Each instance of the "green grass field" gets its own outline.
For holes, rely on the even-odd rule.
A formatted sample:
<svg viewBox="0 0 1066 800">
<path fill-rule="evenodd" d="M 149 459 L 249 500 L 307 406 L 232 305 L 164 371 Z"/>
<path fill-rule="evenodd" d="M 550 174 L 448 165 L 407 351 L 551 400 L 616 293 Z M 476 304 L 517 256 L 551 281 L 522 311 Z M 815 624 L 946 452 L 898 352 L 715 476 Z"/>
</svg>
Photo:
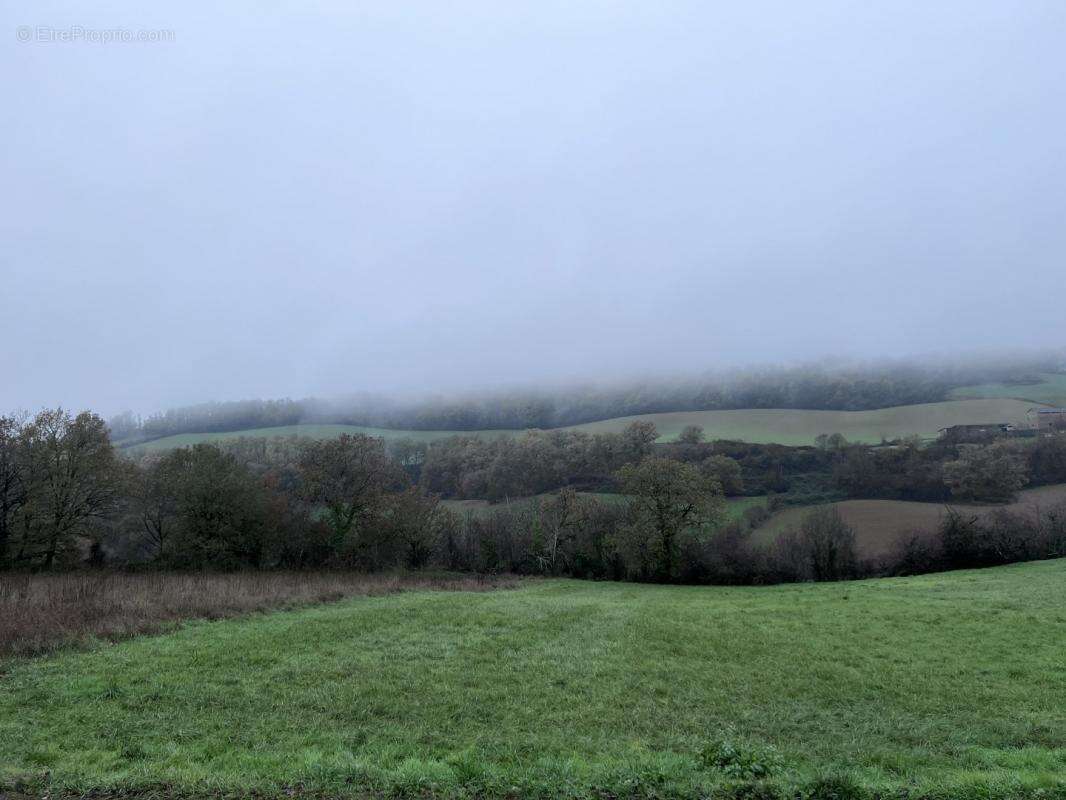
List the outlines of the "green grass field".
<svg viewBox="0 0 1066 800">
<path fill-rule="evenodd" d="M 838 509 L 844 519 L 855 531 L 856 548 L 863 557 L 875 558 L 889 552 L 901 534 L 917 530 L 934 530 L 949 508 L 948 504 L 894 500 L 846 500 L 829 504 Z M 972 505 L 952 503 L 951 507 L 968 514 L 983 515 L 1000 508 L 1016 512 L 1050 508 L 1066 502 L 1066 484 L 1058 484 L 1021 491 L 1016 501 L 1006 505 Z M 798 529 L 811 507 L 783 508 L 752 533 L 753 540 L 767 545 L 788 529 Z"/>
<path fill-rule="evenodd" d="M 970 398 L 1015 398 L 1031 402 L 1061 407 L 1066 405 L 1066 374 L 1052 373 L 1041 374 L 1042 382 L 1030 384 L 1008 384 L 1000 383 L 976 385 L 958 388 L 952 392 L 952 396 L 959 399 Z"/>
<path fill-rule="evenodd" d="M 940 428 L 958 424 L 994 422 L 1025 422 L 1030 402 L 1009 398 L 987 398 L 950 401 L 856 412 L 776 409 L 756 409 L 665 413 L 623 417 L 578 425 L 574 429 L 590 432 L 619 432 L 634 420 L 649 420 L 657 426 L 661 441 L 674 441 L 686 425 L 703 425 L 708 439 L 729 439 L 760 443 L 775 443 L 791 445 L 811 445 L 818 434 L 840 432 L 851 441 L 873 443 L 912 435 L 935 437 Z M 340 425 L 296 425 L 226 433 L 184 434 L 163 438 L 129 448 L 131 452 L 164 450 L 193 444 L 241 437 L 306 436 L 326 439 L 344 433 L 365 433 L 390 439 L 406 437 L 427 442 L 459 434 L 486 436 L 519 435 L 524 431 L 500 430 L 471 432 L 457 431 L 412 431 Z"/>
<path fill-rule="evenodd" d="M 897 798 L 1066 798 L 1066 559 L 978 571 L 849 583 L 743 588 L 650 586 L 551 580 L 493 593 L 409 593 L 235 620 L 193 623 L 174 633 L 8 665 L 0 681 L 0 782 L 75 792 L 143 790 L 157 796 L 216 795 L 281 797 L 290 792 L 335 796 L 558 797 L 777 797 L 807 786 L 809 797 L 855 798 L 870 790 Z M 737 786 L 764 768 L 770 774 L 759 790 Z"/>
<path fill-rule="evenodd" d="M 1010 399 L 972 399 L 851 412 L 843 411 L 756 409 L 667 413 L 620 418 L 577 426 L 589 432 L 618 431 L 634 420 L 649 419 L 655 423 L 663 441 L 674 441 L 686 425 L 694 424 L 703 426 L 708 439 L 732 439 L 757 443 L 775 443 L 791 445 L 811 445 L 818 434 L 840 432 L 850 441 L 871 443 L 913 435 L 935 437 L 940 428 L 958 424 L 998 421 L 1024 422 L 1031 403 Z"/>
</svg>

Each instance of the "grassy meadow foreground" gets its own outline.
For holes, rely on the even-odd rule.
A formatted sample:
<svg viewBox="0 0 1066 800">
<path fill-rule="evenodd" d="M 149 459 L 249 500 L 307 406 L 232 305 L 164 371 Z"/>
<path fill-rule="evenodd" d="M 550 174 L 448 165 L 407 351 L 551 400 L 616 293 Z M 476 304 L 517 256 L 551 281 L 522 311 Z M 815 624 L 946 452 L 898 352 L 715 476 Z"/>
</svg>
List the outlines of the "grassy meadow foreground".
<svg viewBox="0 0 1066 800">
<path fill-rule="evenodd" d="M 165 635 L 9 664 L 0 682 L 0 782 L 32 791 L 151 791 L 177 797 L 218 792 L 489 797 L 694 797 L 699 796 L 920 797 L 1066 797 L 1066 559 L 912 578 L 752 588 L 687 587 L 535 580 L 512 592 L 411 592 L 235 620 L 193 623 Z"/>
</svg>

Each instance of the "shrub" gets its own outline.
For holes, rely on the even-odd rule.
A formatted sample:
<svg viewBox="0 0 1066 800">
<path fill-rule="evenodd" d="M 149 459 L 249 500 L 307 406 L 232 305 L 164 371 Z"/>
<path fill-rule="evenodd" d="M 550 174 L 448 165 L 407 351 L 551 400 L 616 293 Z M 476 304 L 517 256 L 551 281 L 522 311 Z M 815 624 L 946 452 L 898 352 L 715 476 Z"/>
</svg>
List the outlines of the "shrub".
<svg viewBox="0 0 1066 800">
<path fill-rule="evenodd" d="M 699 755 L 701 762 L 705 768 L 716 771 L 729 778 L 748 781 L 765 779 L 774 776 L 782 767 L 782 760 L 773 748 L 742 748 L 728 741 L 720 740 L 709 744 L 702 749 Z"/>
<path fill-rule="evenodd" d="M 921 574 L 938 568 L 943 562 L 944 557 L 941 537 L 934 531 L 917 530 L 901 534 L 894 543 L 886 560 L 886 572 L 900 576 Z"/>
<path fill-rule="evenodd" d="M 850 577 L 855 574 L 857 561 L 854 542 L 854 531 L 843 519 L 836 507 L 826 507 L 813 510 L 803 520 L 800 531 L 800 538 L 806 550 L 815 580 L 834 580 Z"/>
<path fill-rule="evenodd" d="M 969 445 L 961 446 L 959 459 L 943 464 L 943 479 L 955 498 L 993 502 L 1005 502 L 1013 499 L 1015 493 L 1028 483 L 1028 468 L 1023 458 L 1014 447 L 1004 441 L 987 446 Z"/>
</svg>

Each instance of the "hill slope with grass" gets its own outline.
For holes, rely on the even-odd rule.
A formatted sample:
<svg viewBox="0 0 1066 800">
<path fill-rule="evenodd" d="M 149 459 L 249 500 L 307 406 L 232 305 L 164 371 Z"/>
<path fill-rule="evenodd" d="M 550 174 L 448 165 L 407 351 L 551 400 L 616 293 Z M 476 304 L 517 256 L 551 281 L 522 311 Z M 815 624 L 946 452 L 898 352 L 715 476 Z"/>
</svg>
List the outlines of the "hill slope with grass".
<svg viewBox="0 0 1066 800">
<path fill-rule="evenodd" d="M 194 623 L 175 633 L 7 665 L 0 694 L 0 783 L 77 792 L 145 790 L 176 798 L 201 794 L 480 797 L 865 797 L 869 796 L 963 798 L 1066 797 L 1066 592 L 1066 560 L 912 578 L 754 588 L 648 586 L 553 580 L 490 593 L 408 593 L 238 620 Z"/>
<path fill-rule="evenodd" d="M 619 431 L 635 420 L 648 420 L 655 423 L 662 441 L 674 441 L 686 425 L 702 425 L 708 439 L 731 439 L 756 443 L 774 443 L 792 445 L 811 445 L 818 434 L 840 432 L 850 441 L 872 443 L 909 436 L 935 437 L 941 428 L 959 424 L 1002 421 L 1024 422 L 1031 403 L 1010 399 L 974 399 L 902 406 L 866 411 L 848 411 L 757 409 L 667 413 L 620 418 L 577 426 L 581 430 L 592 432 Z"/>
<path fill-rule="evenodd" d="M 876 558 L 889 552 L 901 534 L 917 531 L 933 531 L 951 508 L 964 514 L 979 516 L 988 514 L 998 509 L 1019 512 L 1047 509 L 1066 502 L 1066 484 L 1058 484 L 1021 491 L 1015 503 L 1001 505 L 976 505 L 953 503 L 949 504 L 877 499 L 847 500 L 829 504 L 838 510 L 846 523 L 854 529 L 856 546 L 861 557 Z M 804 518 L 812 509 L 808 506 L 800 506 L 780 510 L 752 533 L 753 541 L 768 544 L 790 529 L 798 529 Z"/>
<path fill-rule="evenodd" d="M 1060 407 L 1066 407 L 1066 374 L 1056 373 L 1045 373 L 1040 376 L 1041 381 L 1032 383 L 992 383 L 960 387 L 952 391 L 951 397 L 959 399 L 972 398 L 1012 398 L 1019 399 L 1032 403 L 1043 404 Z"/>
<path fill-rule="evenodd" d="M 940 428 L 961 424 L 997 422 L 1024 423 L 1031 402 L 1009 398 L 983 398 L 904 406 L 866 411 L 845 411 L 766 409 L 722 410 L 660 413 L 617 418 L 578 425 L 570 429 L 593 433 L 620 432 L 633 421 L 649 421 L 655 424 L 663 442 L 674 441 L 687 425 L 702 425 L 708 439 L 730 439 L 756 443 L 776 443 L 790 445 L 811 445 L 818 434 L 840 432 L 850 441 L 872 443 L 909 436 L 934 437 Z M 517 430 L 455 431 L 400 430 L 341 425 L 293 425 L 225 433 L 180 434 L 129 447 L 132 452 L 159 451 L 198 443 L 245 437 L 305 436 L 316 438 L 330 438 L 346 433 L 360 433 L 392 439 L 407 437 L 428 442 L 455 435 L 499 436 L 522 434 Z"/>
</svg>

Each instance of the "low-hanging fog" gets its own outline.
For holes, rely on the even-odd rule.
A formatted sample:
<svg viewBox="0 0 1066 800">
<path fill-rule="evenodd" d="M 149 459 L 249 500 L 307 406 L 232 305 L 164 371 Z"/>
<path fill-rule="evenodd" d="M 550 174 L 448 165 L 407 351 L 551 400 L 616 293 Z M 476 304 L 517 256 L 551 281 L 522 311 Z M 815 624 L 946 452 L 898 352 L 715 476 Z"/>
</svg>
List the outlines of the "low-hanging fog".
<svg viewBox="0 0 1066 800">
<path fill-rule="evenodd" d="M 0 40 L 0 342 L 0 411 L 49 405 L 144 411 L 208 399 L 451 390 L 837 356 L 867 357 L 1062 345 L 1066 339 L 1066 101 L 1066 5 L 1059 0 L 907 2 L 427 2 L 152 4 L 62 2 L 9 3 Z M 57 41 L 74 28 L 167 31 L 168 42 Z"/>
</svg>

